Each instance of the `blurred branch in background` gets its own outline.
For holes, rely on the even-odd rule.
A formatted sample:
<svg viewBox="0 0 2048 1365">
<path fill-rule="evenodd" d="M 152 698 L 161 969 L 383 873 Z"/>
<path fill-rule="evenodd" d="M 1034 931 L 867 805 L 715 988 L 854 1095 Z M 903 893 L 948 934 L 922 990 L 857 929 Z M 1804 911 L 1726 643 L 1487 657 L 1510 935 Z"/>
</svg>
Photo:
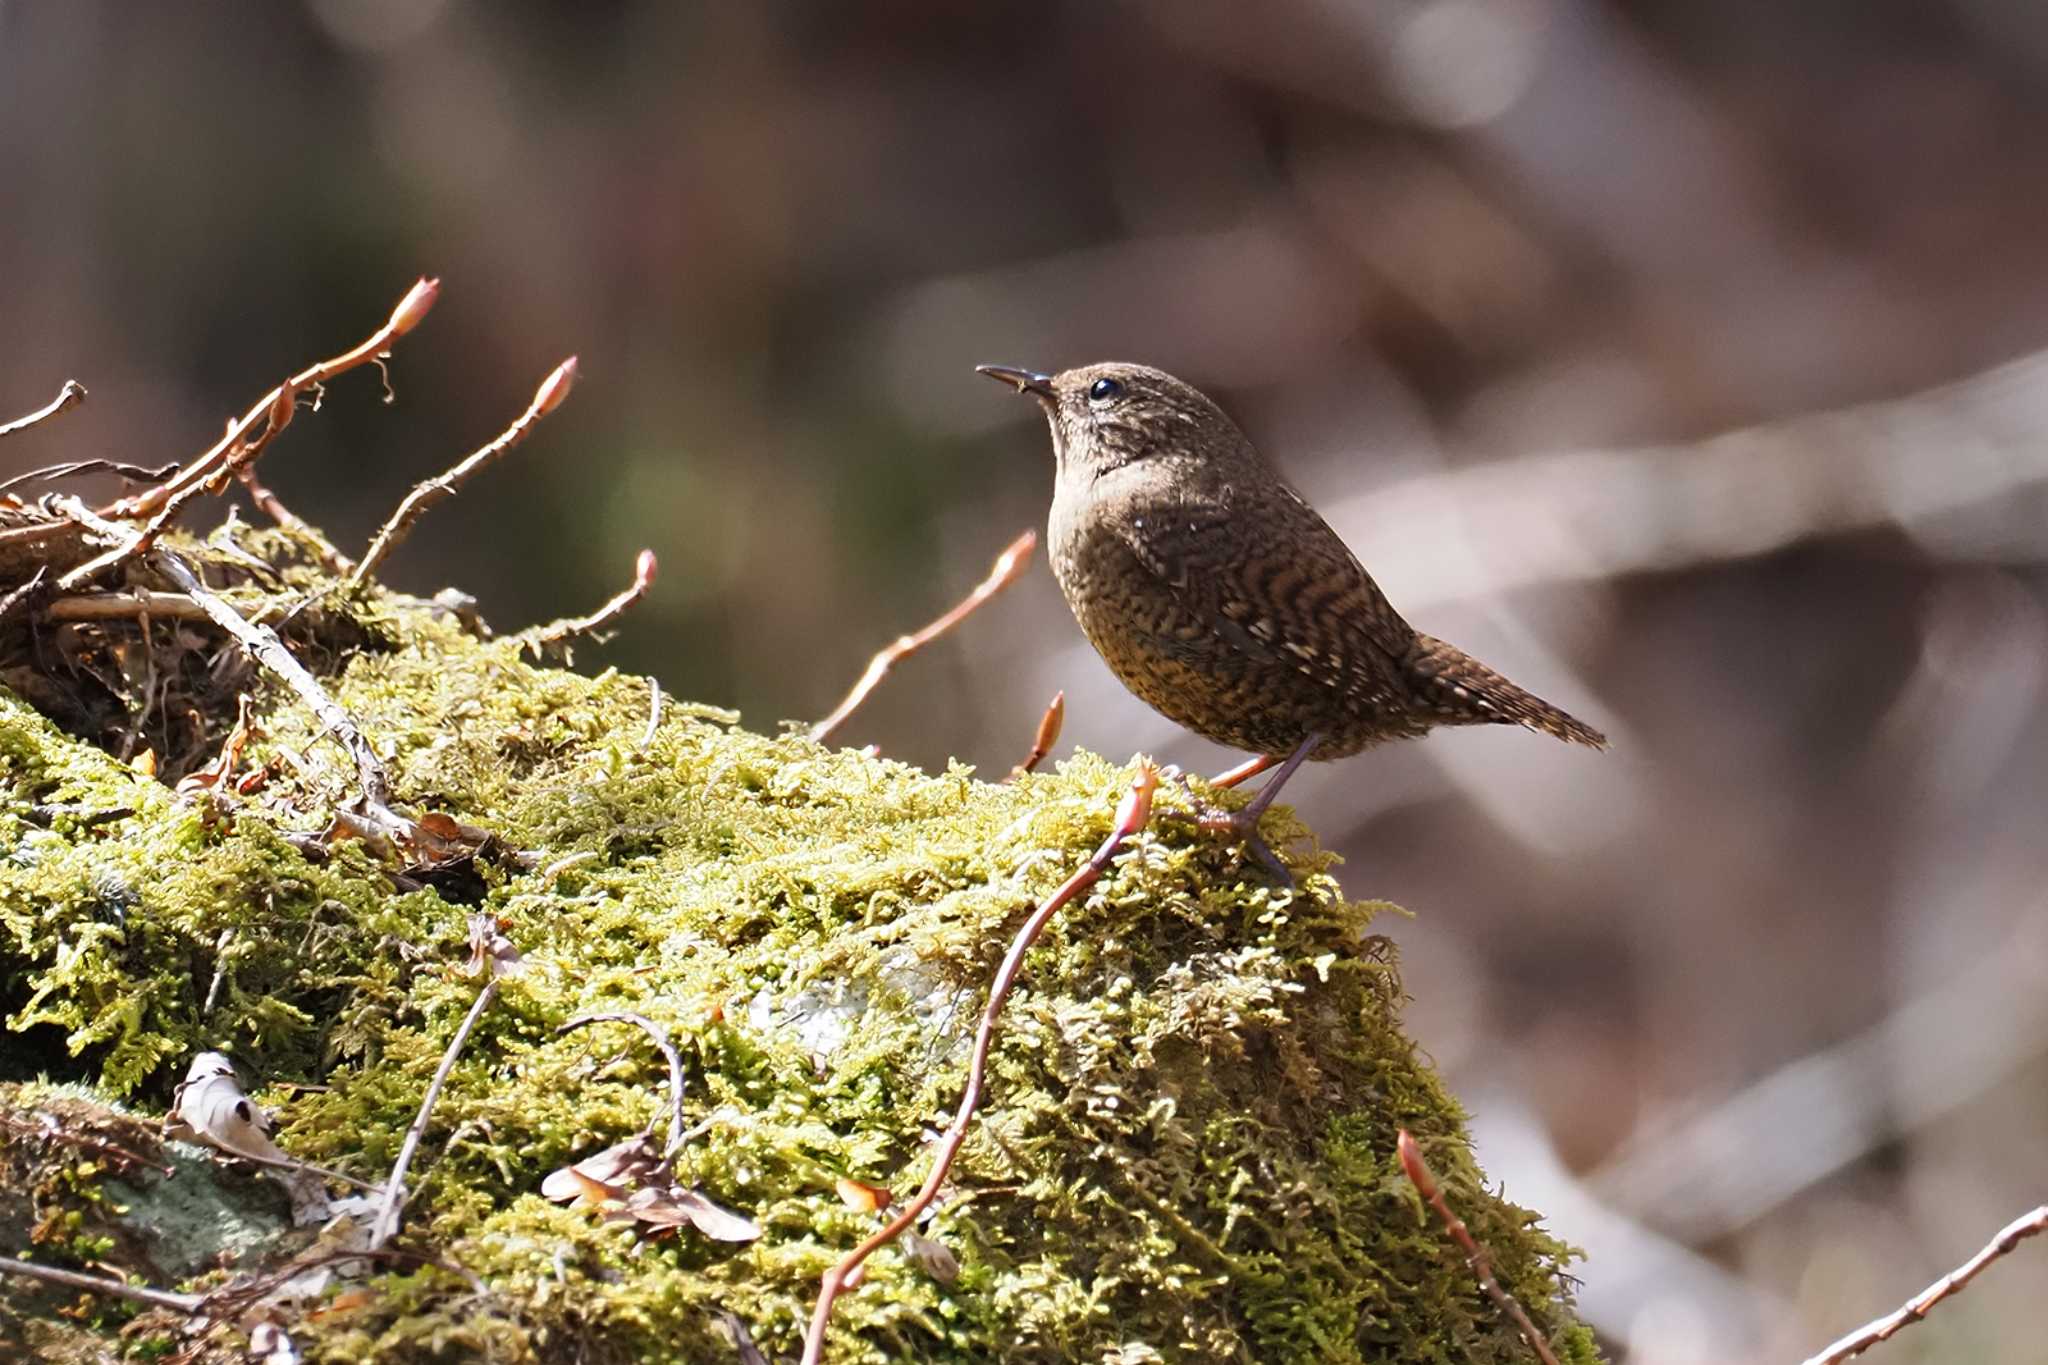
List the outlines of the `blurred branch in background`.
<svg viewBox="0 0 2048 1365">
<path fill-rule="evenodd" d="M 1837 1365 L 1892 1337 L 1896 1333 L 1922 1319 L 1940 1302 L 1960 1291 L 1993 1262 L 2012 1252 L 2020 1242 L 2048 1230 L 2048 1205 L 2042 1205 L 2014 1220 L 1999 1232 L 1982 1250 L 1954 1271 L 1942 1277 L 1895 1312 L 1851 1332 L 1806 1361 L 1804 1365 Z"/>
</svg>

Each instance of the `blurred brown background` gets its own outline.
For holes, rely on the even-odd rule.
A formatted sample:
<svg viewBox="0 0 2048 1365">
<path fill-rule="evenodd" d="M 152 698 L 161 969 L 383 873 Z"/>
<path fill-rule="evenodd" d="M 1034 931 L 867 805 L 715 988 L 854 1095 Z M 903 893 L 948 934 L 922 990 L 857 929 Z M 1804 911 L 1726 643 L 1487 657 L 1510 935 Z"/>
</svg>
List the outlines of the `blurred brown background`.
<svg viewBox="0 0 2048 1365">
<path fill-rule="evenodd" d="M 153 464 L 191 454 L 282 374 L 366 335 L 419 272 L 443 276 L 443 302 L 396 356 L 391 408 L 369 374 L 347 376 L 264 462 L 281 496 L 354 548 L 405 491 L 502 428 L 561 355 L 583 359 L 575 400 L 404 547 L 388 576 L 420 591 L 460 583 L 501 628 L 589 609 L 652 547 L 663 576 L 615 644 L 582 660 L 658 673 L 670 692 L 741 708 L 758 728 L 825 713 L 877 646 L 954 601 L 1049 498 L 1050 449 L 1035 411 L 972 373 L 984 360 L 1053 368 L 1107 357 L 1160 363 L 1213 391 L 1347 536 L 1407 613 L 1615 735 L 1604 757 L 1510 731 L 1460 732 L 1308 772 L 1289 794 L 1345 858 L 1349 892 L 1398 900 L 1414 1028 L 1473 1108 L 1491 1172 L 1583 1246 L 1586 1309 L 1631 1363 L 1795 1358 L 1919 1288 L 2048 1191 L 2048 838 L 2048 495 L 2048 200 L 2048 8 L 2012 0 L 1166 0 L 1121 4 L 541 4 L 390 0 L 214 5 L 18 0 L 0 6 L 0 414 L 30 410 L 76 375 L 91 402 L 0 455 L 0 472 L 90 454 Z M 1021 585 L 892 678 L 842 737 L 919 763 L 1008 768 L 1055 687 L 1069 693 L 1067 743 L 1223 765 L 1123 694 L 1084 646 L 1041 562 Z M 2043 1253 L 2030 1248 L 1881 1353 L 1886 1361 L 2048 1361 Z"/>
</svg>

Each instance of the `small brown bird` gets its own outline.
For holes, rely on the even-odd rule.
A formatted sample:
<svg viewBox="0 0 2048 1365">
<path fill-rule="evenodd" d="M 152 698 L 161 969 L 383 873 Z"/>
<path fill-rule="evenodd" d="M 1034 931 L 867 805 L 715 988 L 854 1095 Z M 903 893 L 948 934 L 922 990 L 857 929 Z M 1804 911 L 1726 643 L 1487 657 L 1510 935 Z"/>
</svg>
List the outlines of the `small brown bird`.
<svg viewBox="0 0 2048 1365">
<path fill-rule="evenodd" d="M 1233 816 L 1204 821 L 1240 833 L 1261 858 L 1278 863 L 1256 838 L 1256 820 L 1301 761 L 1341 758 L 1384 740 L 1420 736 L 1439 725 L 1517 724 L 1591 747 L 1605 747 L 1603 735 L 1449 645 L 1410 627 L 1331 527 L 1279 477 L 1219 406 L 1191 386 L 1155 368 L 1102 362 L 1052 375 L 998 365 L 978 369 L 1037 399 L 1051 427 L 1058 472 L 1049 522 L 1049 551 L 1057 580 L 1083 631 L 1120 680 L 1141 699 L 1196 734 L 1259 756 L 1216 780 L 1229 786 L 1277 763 L 1283 765 L 1250 805 Z"/>
</svg>

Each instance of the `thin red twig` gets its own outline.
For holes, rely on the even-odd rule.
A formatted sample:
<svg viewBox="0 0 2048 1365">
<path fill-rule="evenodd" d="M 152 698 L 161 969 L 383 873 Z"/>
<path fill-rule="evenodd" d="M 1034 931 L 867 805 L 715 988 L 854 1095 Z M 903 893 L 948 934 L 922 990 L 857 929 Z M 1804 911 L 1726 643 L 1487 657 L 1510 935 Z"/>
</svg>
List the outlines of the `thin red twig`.
<svg viewBox="0 0 2048 1365">
<path fill-rule="evenodd" d="M 404 538 L 420 515 L 434 505 L 454 496 L 469 479 L 523 441 L 540 421 L 562 403 L 572 389 L 577 373 L 577 359 L 573 356 L 562 362 L 543 380 L 525 411 L 506 430 L 440 475 L 417 484 L 381 528 L 344 584 L 350 590 L 360 585 Z"/>
<path fill-rule="evenodd" d="M 2042 1205 L 2007 1224 L 1983 1249 L 1956 1269 L 1941 1277 L 1898 1309 L 1847 1334 L 1807 1360 L 1803 1365 L 1837 1365 L 1884 1341 L 1911 1324 L 1924 1318 L 1938 1303 L 1965 1288 L 1984 1268 L 2013 1251 L 2020 1242 L 2048 1230 L 2048 1205 Z"/>
<path fill-rule="evenodd" d="M 890 1221 L 847 1254 L 822 1276 L 820 1293 L 805 1343 L 801 1365 L 821 1365 L 834 1302 L 866 1259 L 911 1226 L 935 1198 L 966 1138 L 970 1120 L 981 1099 L 987 1062 L 1001 1010 L 1022 966 L 1023 958 L 1052 916 L 1098 879 L 1126 841 L 1147 825 L 1159 775 L 1149 762 L 1141 763 L 1118 807 L 1112 829 L 1090 858 L 1036 909 L 1017 932 L 995 976 L 977 1033 L 965 1089 L 954 1119 L 938 1143 L 933 1167 L 916 1195 L 899 1209 Z"/>
<path fill-rule="evenodd" d="M 1397 1153 L 1405 1174 L 1421 1195 L 1435 1210 L 1452 1240 L 1462 1251 L 1476 1279 L 1501 1312 L 1511 1320 L 1543 1365 L 1559 1365 L 1546 1340 L 1520 1305 L 1498 1282 L 1491 1270 L 1491 1259 L 1487 1251 L 1474 1237 L 1465 1223 L 1451 1210 L 1416 1141 L 1405 1129 L 1397 1136 Z"/>
<path fill-rule="evenodd" d="M 531 637 L 532 647 L 544 651 L 576 637 L 596 631 L 609 624 L 646 595 L 654 584 L 658 567 L 656 556 L 651 549 L 642 549 L 636 558 L 634 578 L 631 584 L 588 616 L 566 619 L 535 630 Z"/>
<path fill-rule="evenodd" d="M 898 661 L 940 638 L 1001 590 L 1021 576 L 1037 543 L 1036 533 L 1027 529 L 1009 544 L 995 562 L 989 575 L 961 602 L 914 634 L 902 636 L 878 653 L 871 660 L 864 673 L 832 713 L 811 727 L 808 737 L 819 742 L 831 736 L 862 703 Z"/>
<path fill-rule="evenodd" d="M 59 415 L 75 406 L 88 395 L 84 386 L 74 379 L 66 379 L 54 399 L 46 405 L 10 422 L 0 426 L 0 438 L 12 435 Z"/>
</svg>

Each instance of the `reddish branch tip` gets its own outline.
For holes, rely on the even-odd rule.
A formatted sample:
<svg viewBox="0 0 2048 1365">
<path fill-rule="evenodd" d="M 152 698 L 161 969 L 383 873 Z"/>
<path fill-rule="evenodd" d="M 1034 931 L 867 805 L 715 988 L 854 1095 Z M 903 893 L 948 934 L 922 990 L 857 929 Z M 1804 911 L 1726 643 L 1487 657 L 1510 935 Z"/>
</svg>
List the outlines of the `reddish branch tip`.
<svg viewBox="0 0 2048 1365">
<path fill-rule="evenodd" d="M 1026 530 L 1020 535 L 1001 553 L 991 571 L 990 581 L 1006 584 L 1025 566 L 1037 543 L 1037 533 L 1032 530 Z"/>
<path fill-rule="evenodd" d="M 652 549 L 643 549 L 636 558 L 634 585 L 637 590 L 643 592 L 650 588 L 655 580 L 658 568 L 658 560 Z"/>
<path fill-rule="evenodd" d="M 1397 1134 L 1397 1154 L 1406 1176 L 1426 1200 L 1433 1200 L 1439 1195 L 1439 1190 L 1414 1138 L 1404 1129 Z"/>
<path fill-rule="evenodd" d="M 1064 689 L 1057 691 L 1043 715 L 1036 736 L 1035 747 L 1042 753 L 1050 750 L 1057 741 L 1063 727 L 1065 707 Z"/>
<path fill-rule="evenodd" d="M 394 310 L 387 327 L 391 340 L 401 337 L 413 330 L 432 308 L 438 297 L 440 282 L 438 278 L 423 276 L 416 282 Z"/>
<path fill-rule="evenodd" d="M 1115 828 L 1117 838 L 1126 837 L 1145 827 L 1149 820 L 1153 798 L 1159 779 L 1158 771 L 1149 760 L 1142 760 L 1129 788 L 1117 809 Z"/>
<path fill-rule="evenodd" d="M 578 373 L 578 357 L 571 356 L 559 364 L 543 382 L 537 391 L 533 404 L 533 412 L 536 417 L 548 415 L 568 397 Z"/>
</svg>

